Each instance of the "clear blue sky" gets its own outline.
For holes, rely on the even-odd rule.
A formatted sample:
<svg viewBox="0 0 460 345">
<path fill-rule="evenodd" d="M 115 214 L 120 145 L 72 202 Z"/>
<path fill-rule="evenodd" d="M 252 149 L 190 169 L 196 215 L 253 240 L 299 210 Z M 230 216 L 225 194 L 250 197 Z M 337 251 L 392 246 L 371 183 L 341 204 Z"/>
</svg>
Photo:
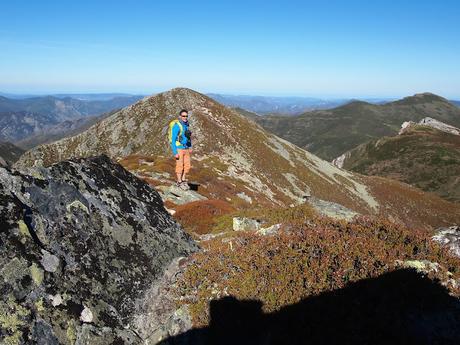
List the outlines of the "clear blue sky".
<svg viewBox="0 0 460 345">
<path fill-rule="evenodd" d="M 0 91 L 17 93 L 84 92 L 109 92 L 152 93 L 178 86 L 185 86 L 204 92 L 335 97 L 397 97 L 427 91 L 460 100 L 460 1 L 379 1 L 176 1 L 161 2 L 140 0 L 132 1 L 21 1 L 3 1 L 0 11 Z"/>
</svg>

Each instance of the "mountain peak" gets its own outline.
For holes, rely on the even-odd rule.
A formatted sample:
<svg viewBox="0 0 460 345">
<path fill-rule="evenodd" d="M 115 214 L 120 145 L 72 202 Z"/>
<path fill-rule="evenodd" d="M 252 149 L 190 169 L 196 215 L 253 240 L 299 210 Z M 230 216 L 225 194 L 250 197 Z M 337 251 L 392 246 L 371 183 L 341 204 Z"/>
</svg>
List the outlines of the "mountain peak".
<svg viewBox="0 0 460 345">
<path fill-rule="evenodd" d="M 181 109 L 186 109 L 193 112 L 194 109 L 210 106 L 218 103 L 207 96 L 189 88 L 181 87 L 177 87 L 170 90 L 148 96 L 132 106 L 134 108 L 145 107 L 145 106 L 149 107 L 161 104 L 164 108 L 160 110 L 164 113 L 177 115 Z"/>
<path fill-rule="evenodd" d="M 426 103 L 439 102 L 448 103 L 450 102 L 446 99 L 433 93 L 426 92 L 424 93 L 418 93 L 412 96 L 409 96 L 397 101 L 393 102 L 394 104 L 405 105 L 414 105 Z"/>
<path fill-rule="evenodd" d="M 169 122 L 176 118 L 181 109 L 189 110 L 193 144 L 194 168 L 201 175 L 197 178 L 209 192 L 211 198 L 215 198 L 225 192 L 231 201 L 252 200 L 258 204 L 287 204 L 301 202 L 306 195 L 313 194 L 320 198 L 328 198 L 335 202 L 341 201 L 358 209 L 375 211 L 378 207 L 378 202 L 371 196 L 358 178 L 334 168 L 328 163 L 273 135 L 266 132 L 258 125 L 231 109 L 226 107 L 206 96 L 188 88 L 177 88 L 148 97 L 124 109 L 101 121 L 78 135 L 61 140 L 54 143 L 40 146 L 24 154 L 16 166 L 49 165 L 68 158 L 105 154 L 117 160 L 128 156 L 139 155 L 154 157 L 157 161 L 163 159 L 167 165 L 173 157 L 166 136 Z M 341 184 L 347 181 L 342 189 L 333 193 L 327 192 L 334 183 Z"/>
<path fill-rule="evenodd" d="M 176 87 L 166 91 L 165 91 L 161 93 L 152 95 L 151 97 L 159 96 L 170 97 L 200 97 L 200 98 L 204 97 L 208 98 L 208 97 L 192 89 L 184 87 Z"/>
<path fill-rule="evenodd" d="M 356 107 L 367 106 L 371 105 L 372 107 L 372 104 L 365 101 L 360 100 L 356 99 L 353 99 L 349 102 L 334 109 L 341 108 L 351 108 Z"/>
</svg>

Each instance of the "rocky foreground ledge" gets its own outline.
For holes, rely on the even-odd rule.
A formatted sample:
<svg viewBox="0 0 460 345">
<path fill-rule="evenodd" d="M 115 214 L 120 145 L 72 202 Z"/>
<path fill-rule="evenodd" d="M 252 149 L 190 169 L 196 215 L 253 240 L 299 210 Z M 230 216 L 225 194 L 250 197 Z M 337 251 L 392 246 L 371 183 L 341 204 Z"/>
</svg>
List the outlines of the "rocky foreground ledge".
<svg viewBox="0 0 460 345">
<path fill-rule="evenodd" d="M 197 249 L 196 245 L 166 211 L 158 193 L 105 156 L 66 161 L 49 167 L 31 170 L 26 173 L 13 172 L 0 167 L 0 341 L 4 344 L 137 344 L 142 340 L 132 326 L 139 302 L 156 279 L 162 276 L 164 270 L 175 258 L 188 255 Z"/>
</svg>

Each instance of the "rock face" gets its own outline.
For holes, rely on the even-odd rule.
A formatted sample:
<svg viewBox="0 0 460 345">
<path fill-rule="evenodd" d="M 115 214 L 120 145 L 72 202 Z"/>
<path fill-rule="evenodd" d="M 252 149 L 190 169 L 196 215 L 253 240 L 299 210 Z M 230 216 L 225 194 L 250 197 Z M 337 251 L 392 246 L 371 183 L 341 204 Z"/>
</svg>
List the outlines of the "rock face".
<svg viewBox="0 0 460 345">
<path fill-rule="evenodd" d="M 47 168 L 30 170 L 28 175 L 0 168 L 0 292 L 0 342 L 10 344 L 36 343 L 45 344 L 136 344 L 142 342 L 136 331 L 129 328 L 136 314 L 136 304 L 174 258 L 187 255 L 197 249 L 196 245 L 177 223 L 172 220 L 164 208 L 160 196 L 146 184 L 103 155 L 97 157 L 62 162 Z"/>
</svg>

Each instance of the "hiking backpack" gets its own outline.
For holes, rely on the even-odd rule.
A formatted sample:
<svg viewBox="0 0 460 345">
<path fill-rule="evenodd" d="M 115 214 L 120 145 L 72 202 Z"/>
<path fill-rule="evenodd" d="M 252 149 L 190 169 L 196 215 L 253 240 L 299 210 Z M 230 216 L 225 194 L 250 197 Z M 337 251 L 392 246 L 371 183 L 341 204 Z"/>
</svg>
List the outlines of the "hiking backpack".
<svg viewBox="0 0 460 345">
<path fill-rule="evenodd" d="M 177 146 L 181 145 L 180 139 L 183 133 L 183 127 L 179 120 L 178 119 L 174 119 L 176 120 L 171 121 L 169 125 L 168 132 L 168 141 L 171 145 L 172 141 L 172 131 L 175 124 L 178 124 L 179 126 L 179 133 L 176 140 L 176 144 Z"/>
</svg>

